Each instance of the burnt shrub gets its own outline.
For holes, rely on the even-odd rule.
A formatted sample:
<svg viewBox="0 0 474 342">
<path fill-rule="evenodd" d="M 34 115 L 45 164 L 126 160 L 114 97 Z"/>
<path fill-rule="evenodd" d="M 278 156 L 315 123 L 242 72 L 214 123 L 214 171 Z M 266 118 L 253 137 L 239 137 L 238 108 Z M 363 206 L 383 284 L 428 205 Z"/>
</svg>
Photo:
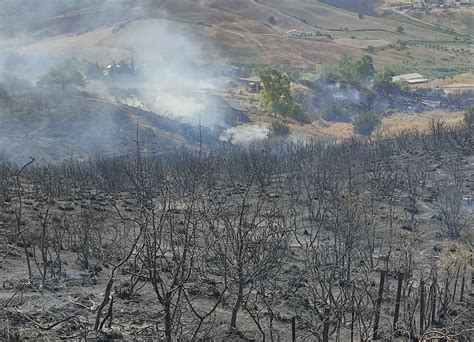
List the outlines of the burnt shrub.
<svg viewBox="0 0 474 342">
<path fill-rule="evenodd" d="M 322 114 L 322 118 L 326 120 L 326 121 L 341 122 L 351 122 L 351 115 L 346 110 L 341 107 L 334 104 L 332 104 L 323 110 Z"/>
<path fill-rule="evenodd" d="M 272 136 L 285 136 L 289 134 L 290 133 L 290 129 L 288 125 L 280 121 L 276 121 L 272 122 L 269 135 Z"/>
</svg>

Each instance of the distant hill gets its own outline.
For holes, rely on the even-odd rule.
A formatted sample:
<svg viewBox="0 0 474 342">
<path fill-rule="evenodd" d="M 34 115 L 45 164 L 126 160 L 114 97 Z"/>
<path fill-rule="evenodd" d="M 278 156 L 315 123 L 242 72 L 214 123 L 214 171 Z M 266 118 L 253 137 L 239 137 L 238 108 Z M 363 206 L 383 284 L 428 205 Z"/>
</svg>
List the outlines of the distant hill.
<svg viewBox="0 0 474 342">
<path fill-rule="evenodd" d="M 32 60 L 39 69 L 51 61 L 50 55 L 66 58 L 73 56 L 106 65 L 114 61 L 134 58 L 138 63 L 151 68 L 163 59 L 155 54 L 143 53 L 143 49 L 133 48 L 135 42 L 146 41 L 142 46 L 158 50 L 168 42 L 189 41 L 199 60 L 204 63 L 223 63 L 231 65 L 243 65 L 253 73 L 260 66 L 269 64 L 308 70 L 322 64 L 337 64 L 344 54 L 358 58 L 367 53 L 369 46 L 376 66 L 403 66 L 406 72 L 416 71 L 428 75 L 443 76 L 466 72 L 471 67 L 470 33 L 472 36 L 472 9 L 452 10 L 449 17 L 435 11 L 430 15 L 398 13 L 385 8 L 384 15 L 377 15 L 375 8 L 393 5 L 393 1 L 371 0 L 163 0 L 110 1 L 92 0 L 76 1 L 68 0 L 63 3 L 76 3 L 74 8 L 64 7 L 61 13 L 56 9 L 47 16 L 47 8 L 41 8 L 41 17 L 35 16 L 30 5 L 28 12 L 8 11 L 4 1 L 0 4 L 0 30 L 4 35 L 0 40 L 0 71 L 4 59 L 1 55 L 7 55 L 13 51 L 17 52 L 26 60 Z M 305 33 L 300 37 L 295 37 L 288 33 L 295 30 Z M 6 0 L 10 5 L 34 2 Z M 157 39 L 156 31 L 160 30 L 165 33 Z"/>
</svg>

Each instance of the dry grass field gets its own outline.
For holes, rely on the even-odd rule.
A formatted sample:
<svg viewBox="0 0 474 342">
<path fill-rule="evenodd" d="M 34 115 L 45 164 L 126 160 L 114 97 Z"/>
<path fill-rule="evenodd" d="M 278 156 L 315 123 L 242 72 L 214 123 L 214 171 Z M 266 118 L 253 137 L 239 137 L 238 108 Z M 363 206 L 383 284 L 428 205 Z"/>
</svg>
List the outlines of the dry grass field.
<svg viewBox="0 0 474 342">
<path fill-rule="evenodd" d="M 413 114 L 403 113 L 396 113 L 388 117 L 383 117 L 381 126 L 374 134 L 379 134 L 383 136 L 392 136 L 403 131 L 408 131 L 415 130 L 421 132 L 429 131 L 431 122 L 439 120 L 447 125 L 458 125 L 463 121 L 464 113 L 460 112 L 450 112 L 442 110 L 434 110 L 426 112 Z M 320 121 L 316 121 L 309 125 L 301 126 L 290 120 L 284 120 L 290 126 L 292 131 L 295 136 L 305 137 L 310 139 L 316 136 L 324 136 L 336 138 L 337 140 L 349 138 L 355 136 L 352 123 L 332 122 L 331 123 Z M 263 126 L 269 126 L 274 118 L 270 117 L 266 118 L 260 118 L 257 122 Z"/>
<path fill-rule="evenodd" d="M 453 41 L 455 35 L 438 29 L 433 25 L 401 16 L 365 17 L 359 18 L 358 14 L 315 1 L 265 0 L 243 0 L 232 2 L 220 0 L 208 1 L 197 1 L 185 0 L 179 1 L 163 0 L 155 7 L 139 2 L 130 11 L 134 16 L 125 21 L 121 19 L 114 23 L 106 16 L 115 6 L 123 6 L 120 2 L 112 2 L 104 7 L 88 8 L 65 14 L 65 17 L 87 17 L 91 11 L 102 11 L 104 26 L 95 27 L 92 32 L 75 32 L 65 33 L 31 43 L 25 42 L 19 49 L 22 53 L 34 55 L 52 51 L 65 55 L 81 57 L 102 62 L 108 59 L 129 58 L 134 52 L 123 41 L 122 36 L 136 35 L 139 39 L 142 30 L 152 30 L 157 25 L 164 26 L 171 32 L 186 32 L 203 52 L 207 60 L 227 60 L 234 63 L 255 64 L 283 64 L 306 69 L 310 69 L 321 63 L 336 63 L 343 54 L 359 56 L 365 53 L 369 45 L 376 47 L 378 51 L 373 55 L 376 65 L 402 63 L 413 68 L 431 67 L 435 64 L 446 68 L 460 71 L 469 67 L 470 59 L 450 51 L 436 51 L 423 46 L 412 46 L 400 51 L 397 47 L 398 40 L 431 42 L 435 44 L 445 44 Z M 290 30 L 298 30 L 308 34 L 303 38 L 290 37 L 285 33 Z M 62 18 L 51 18 L 53 25 L 64 32 Z M 404 34 L 396 32 L 399 25 L 404 27 Z M 275 20 L 270 23 L 270 16 Z"/>
</svg>

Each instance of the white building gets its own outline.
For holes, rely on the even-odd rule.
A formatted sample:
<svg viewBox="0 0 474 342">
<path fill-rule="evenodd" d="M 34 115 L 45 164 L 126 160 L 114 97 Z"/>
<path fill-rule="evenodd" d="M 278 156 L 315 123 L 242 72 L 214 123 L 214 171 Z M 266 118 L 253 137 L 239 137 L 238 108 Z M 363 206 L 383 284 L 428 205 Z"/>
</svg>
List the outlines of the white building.
<svg viewBox="0 0 474 342">
<path fill-rule="evenodd" d="M 400 81 L 405 82 L 411 84 L 425 83 L 429 81 L 429 80 L 422 75 L 418 73 L 410 73 L 408 74 L 400 75 L 392 77 L 392 82 L 396 82 Z"/>
</svg>

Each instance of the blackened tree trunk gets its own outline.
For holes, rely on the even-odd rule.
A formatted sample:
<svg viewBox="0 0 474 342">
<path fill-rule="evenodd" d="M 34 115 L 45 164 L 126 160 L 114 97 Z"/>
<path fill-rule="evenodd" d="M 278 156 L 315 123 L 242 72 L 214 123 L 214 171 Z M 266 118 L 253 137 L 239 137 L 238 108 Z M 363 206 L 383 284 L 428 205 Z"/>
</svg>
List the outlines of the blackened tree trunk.
<svg viewBox="0 0 474 342">
<path fill-rule="evenodd" d="M 381 271 L 381 275 L 380 279 L 378 295 L 376 305 L 375 318 L 374 323 L 373 338 L 375 341 L 378 337 L 379 324 L 380 312 L 382 302 L 384 285 L 385 279 L 385 271 Z"/>
<path fill-rule="evenodd" d="M 172 315 L 171 311 L 170 298 L 169 299 L 166 295 L 164 306 L 165 316 L 165 338 L 166 342 L 171 342 L 172 340 Z"/>
<path fill-rule="evenodd" d="M 237 296 L 236 300 L 232 309 L 230 324 L 230 329 L 236 329 L 236 326 L 238 313 L 242 304 L 243 298 L 244 282 L 245 284 L 244 279 L 243 271 L 241 267 L 239 267 L 238 274 L 238 289 Z"/>
<path fill-rule="evenodd" d="M 420 335 L 422 335 L 424 331 L 425 315 L 425 285 L 423 279 L 421 279 L 420 282 L 420 314 L 419 318 L 420 330 Z"/>
<path fill-rule="evenodd" d="M 398 277 L 397 291 L 396 298 L 395 309 L 394 316 L 394 320 L 393 325 L 395 330 L 397 329 L 397 325 L 399 317 L 401 297 L 402 286 L 404 274 L 399 272 Z"/>
</svg>

